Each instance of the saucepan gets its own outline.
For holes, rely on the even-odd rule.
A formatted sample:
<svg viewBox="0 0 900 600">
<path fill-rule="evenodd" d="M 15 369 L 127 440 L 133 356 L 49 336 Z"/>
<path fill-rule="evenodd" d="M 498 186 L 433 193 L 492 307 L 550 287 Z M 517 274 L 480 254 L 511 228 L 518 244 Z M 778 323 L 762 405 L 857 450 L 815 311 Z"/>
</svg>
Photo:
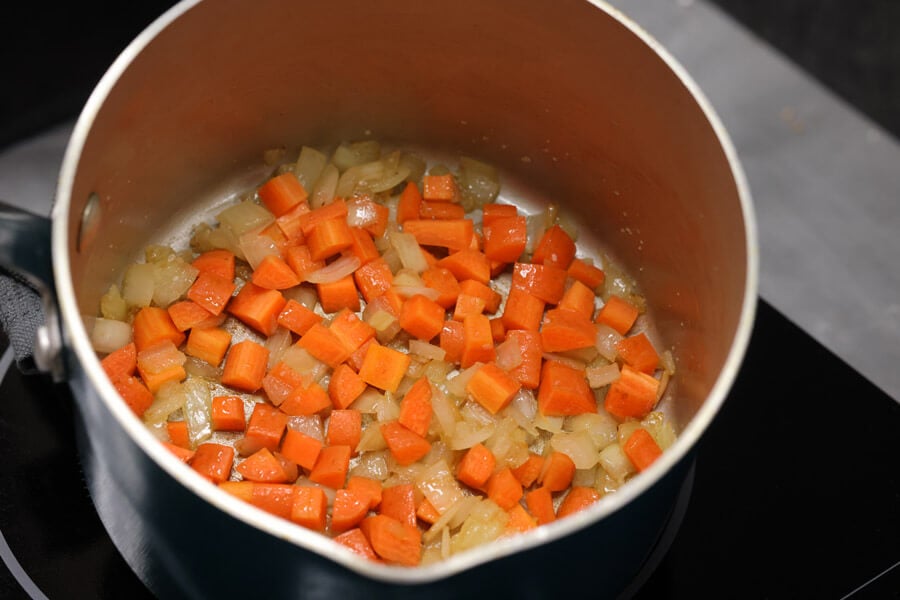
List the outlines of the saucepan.
<svg viewBox="0 0 900 600">
<path fill-rule="evenodd" d="M 79 449 L 93 500 L 110 537 L 140 578 L 160 597 L 359 597 L 372 595 L 458 597 L 468 594 L 529 597 L 580 590 L 599 597 L 616 597 L 637 572 L 655 544 L 690 468 L 695 446 L 725 400 L 745 352 L 755 310 L 757 274 L 756 234 L 750 196 L 731 141 L 698 86 L 659 44 L 615 8 L 595 0 L 478 0 L 428 1 L 189 0 L 165 13 L 131 43 L 105 74 L 81 113 L 64 157 L 51 223 L 21 217 L 6 220 L 3 257 L 44 281 L 47 315 L 35 349 L 39 364 L 70 384 L 77 403 Z M 671 410 L 680 437 L 649 469 L 589 509 L 536 530 L 419 568 L 392 567 L 358 558 L 327 539 L 243 503 L 216 488 L 170 454 L 124 404 L 104 374 L 86 332 L 84 315 L 97 315 L 99 298 L 148 243 L 172 240 L 193 215 L 227 196 L 259 184 L 261 157 L 266 149 L 375 138 L 423 149 L 476 157 L 497 167 L 523 202 L 555 202 L 573 218 L 583 236 L 597 240 L 638 278 L 659 335 L 673 351 L 677 366 Z"/>
</svg>

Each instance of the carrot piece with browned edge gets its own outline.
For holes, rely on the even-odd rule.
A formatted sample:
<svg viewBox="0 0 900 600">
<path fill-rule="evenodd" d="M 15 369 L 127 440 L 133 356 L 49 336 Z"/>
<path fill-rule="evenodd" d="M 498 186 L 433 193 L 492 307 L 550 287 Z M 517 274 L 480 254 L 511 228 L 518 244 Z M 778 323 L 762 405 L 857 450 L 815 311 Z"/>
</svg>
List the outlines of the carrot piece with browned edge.
<svg viewBox="0 0 900 600">
<path fill-rule="evenodd" d="M 222 384 L 252 393 L 260 389 L 264 377 L 266 373 L 269 352 L 267 348 L 251 340 L 244 340 L 233 345 L 227 355 L 221 379 Z"/>
</svg>

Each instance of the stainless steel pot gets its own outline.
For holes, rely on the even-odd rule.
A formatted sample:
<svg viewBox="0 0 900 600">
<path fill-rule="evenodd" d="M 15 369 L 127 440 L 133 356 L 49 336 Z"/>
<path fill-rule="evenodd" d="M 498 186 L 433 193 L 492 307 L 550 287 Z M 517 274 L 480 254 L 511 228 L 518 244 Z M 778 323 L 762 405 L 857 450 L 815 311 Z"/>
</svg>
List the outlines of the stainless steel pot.
<svg viewBox="0 0 900 600">
<path fill-rule="evenodd" d="M 280 597 L 389 594 L 452 597 L 475 593 L 539 597 L 591 582 L 598 596 L 616 596 L 638 569 L 668 516 L 697 441 L 718 411 L 736 374 L 748 340 L 756 299 L 757 249 L 751 200 L 733 148 L 707 101 L 680 66 L 656 42 L 608 4 L 575 0 L 333 1 L 219 0 L 178 4 L 140 35 L 110 68 L 86 104 L 65 154 L 52 221 L 53 282 L 61 325 L 45 327 L 38 354 L 47 368 L 59 357 L 78 403 L 81 454 L 96 507 L 114 542 L 141 578 L 161 597 L 255 596 Z M 261 151 L 283 145 L 324 143 L 369 137 L 477 157 L 501 167 L 514 198 L 530 204 L 556 200 L 578 219 L 582 238 L 598 240 L 639 277 L 660 336 L 677 352 L 677 394 L 671 409 L 680 427 L 680 440 L 650 469 L 590 509 L 527 534 L 473 550 L 436 565 L 411 570 L 359 560 L 325 538 L 250 507 L 216 489 L 168 453 L 126 407 L 104 375 L 85 332 L 82 316 L 96 313 L 100 295 L 147 243 L 183 236 L 188 218 L 258 181 Z M 21 258 L 21 246 L 0 258 Z"/>
</svg>

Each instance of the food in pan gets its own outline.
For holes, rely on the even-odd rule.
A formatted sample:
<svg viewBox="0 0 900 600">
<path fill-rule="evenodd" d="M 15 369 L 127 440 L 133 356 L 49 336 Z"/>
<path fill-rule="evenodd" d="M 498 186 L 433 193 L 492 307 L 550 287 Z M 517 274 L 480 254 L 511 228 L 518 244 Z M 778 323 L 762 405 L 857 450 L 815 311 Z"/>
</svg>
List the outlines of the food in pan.
<svg viewBox="0 0 900 600">
<path fill-rule="evenodd" d="M 174 454 L 221 489 L 264 510 L 321 533 L 371 559 L 404 566 L 426 564 L 498 538 L 524 532 L 586 508 L 653 463 L 675 441 L 675 426 L 657 405 L 675 368 L 669 351 L 657 351 L 636 284 L 605 256 L 588 256 L 556 206 L 526 215 L 510 197 L 501 199 L 498 172 L 482 162 L 462 157 L 455 172 L 401 150 L 385 151 L 374 141 L 341 144 L 330 155 L 304 146 L 295 161 L 284 161 L 284 152 L 267 152 L 274 174 L 261 185 L 224 205 L 213 221 L 196 223 L 189 247 L 150 246 L 101 299 L 100 316 L 90 320 L 91 339 L 112 382 L 126 403 Z"/>
</svg>

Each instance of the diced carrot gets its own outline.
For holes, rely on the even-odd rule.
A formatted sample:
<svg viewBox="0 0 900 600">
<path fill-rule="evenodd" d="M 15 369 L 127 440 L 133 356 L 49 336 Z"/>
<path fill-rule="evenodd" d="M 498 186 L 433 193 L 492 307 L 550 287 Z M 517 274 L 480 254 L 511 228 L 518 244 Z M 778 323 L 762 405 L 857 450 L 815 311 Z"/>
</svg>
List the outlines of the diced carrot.
<svg viewBox="0 0 900 600">
<path fill-rule="evenodd" d="M 397 463 L 403 466 L 411 464 L 425 456 L 431 450 L 431 444 L 423 437 L 403 426 L 397 421 L 390 421 L 381 425 L 380 430 L 391 453 Z"/>
<path fill-rule="evenodd" d="M 270 179 L 256 190 L 263 205 L 278 218 L 289 212 L 299 204 L 307 202 L 308 194 L 303 185 L 293 172 L 288 171 Z"/>
<path fill-rule="evenodd" d="M 544 458 L 540 455 L 529 453 L 529 457 L 520 465 L 512 470 L 513 473 L 524 487 L 529 487 L 536 481 L 543 469 L 544 462 Z"/>
<path fill-rule="evenodd" d="M 376 333 L 374 328 L 348 309 L 343 309 L 334 317 L 328 328 L 350 352 L 354 352 L 367 341 L 375 337 Z"/>
<path fill-rule="evenodd" d="M 300 203 L 288 212 L 281 216 L 277 217 L 275 223 L 282 232 L 288 241 L 288 247 L 305 244 L 305 236 L 302 230 L 302 218 L 304 214 L 311 212 L 308 203 Z"/>
<path fill-rule="evenodd" d="M 582 259 L 576 259 L 573 260 L 568 269 L 568 276 L 581 282 L 594 292 L 603 284 L 605 278 L 604 271 Z"/>
<path fill-rule="evenodd" d="M 327 498 L 325 492 L 321 488 L 312 486 L 298 486 L 295 490 L 290 515 L 290 520 L 297 524 L 309 529 L 320 532 L 324 532 L 326 527 L 327 511 Z"/>
<path fill-rule="evenodd" d="M 304 236 L 308 237 L 311 232 L 320 222 L 332 219 L 346 219 L 348 212 L 348 208 L 346 203 L 342 198 L 338 198 L 330 203 L 322 206 L 300 216 L 300 223 Z"/>
<path fill-rule="evenodd" d="M 280 406 L 286 400 L 296 387 L 306 384 L 301 376 L 280 361 L 278 364 L 265 375 L 262 381 L 262 388 L 271 403 L 276 406 Z M 287 378 L 283 378 L 281 371 L 293 373 L 296 377 Z"/>
<path fill-rule="evenodd" d="M 367 559 L 374 561 L 379 560 L 367 538 L 366 538 L 361 529 L 357 528 L 353 528 L 338 535 L 333 538 L 334 541 L 349 549 L 353 552 Z"/>
<path fill-rule="evenodd" d="M 349 446 L 356 454 L 356 448 L 359 444 L 362 432 L 362 416 L 360 411 L 352 409 L 337 409 L 332 411 L 328 419 L 326 438 L 326 443 L 331 446 L 340 445 L 344 445 Z"/>
<path fill-rule="evenodd" d="M 337 312 L 345 308 L 355 312 L 360 310 L 359 294 L 352 275 L 348 275 L 334 282 L 316 284 L 320 304 L 323 310 L 328 313 L 332 313 Z"/>
<path fill-rule="evenodd" d="M 460 360 L 464 346 L 464 332 L 462 323 L 455 321 L 445 321 L 440 336 L 439 346 L 445 351 L 445 361 L 457 364 Z"/>
<path fill-rule="evenodd" d="M 227 355 L 221 379 L 222 384 L 252 393 L 260 389 L 266 371 L 269 352 L 267 348 L 251 340 L 245 340 L 233 345 Z"/>
<path fill-rule="evenodd" d="M 306 236 L 306 240 L 312 260 L 325 260 L 352 246 L 354 239 L 346 220 L 346 218 L 337 218 L 324 220 L 317 223 Z"/>
<path fill-rule="evenodd" d="M 377 258 L 359 267 L 353 274 L 356 284 L 359 290 L 366 302 L 370 302 L 387 291 L 393 285 L 393 274 L 385 260 L 382 258 Z"/>
<path fill-rule="evenodd" d="M 659 381 L 647 374 L 639 371 L 626 364 L 622 366 L 619 378 L 611 384 L 605 398 L 605 408 L 607 412 L 621 419 L 632 417 L 640 419 L 647 415 L 656 406 Z"/>
<path fill-rule="evenodd" d="M 215 274 L 224 279 L 233 281 L 235 276 L 235 257 L 233 253 L 224 249 L 215 249 L 203 253 L 192 262 L 192 266 L 202 272 L 210 272 Z"/>
<path fill-rule="evenodd" d="M 483 253 L 474 249 L 468 248 L 451 253 L 437 262 L 438 266 L 446 268 L 455 276 L 458 281 L 462 281 L 468 279 L 473 279 L 487 285 L 490 280 L 490 261 Z"/>
<path fill-rule="evenodd" d="M 565 270 L 569 267 L 575 256 L 576 248 L 574 240 L 558 225 L 554 225 L 546 230 L 536 246 L 532 258 L 532 262 L 542 264 L 550 264 Z"/>
<path fill-rule="evenodd" d="M 484 253 L 490 260 L 505 263 L 512 263 L 518 261 L 524 251 L 527 243 L 527 221 L 525 217 L 519 216 L 499 217 L 483 224 L 484 240 Z"/>
<path fill-rule="evenodd" d="M 135 342 L 129 342 L 106 356 L 101 361 L 101 366 L 112 382 L 122 378 L 131 376 L 135 373 L 137 352 Z"/>
<path fill-rule="evenodd" d="M 373 237 L 382 237 L 387 229 L 389 218 L 390 220 L 390 209 L 385 205 L 375 201 L 368 197 L 355 198 L 354 202 L 357 212 L 357 216 L 366 215 L 361 220 L 360 227 Z"/>
<path fill-rule="evenodd" d="M 500 218 L 512 218 L 518 216 L 518 209 L 513 205 L 491 203 L 482 205 L 482 224 L 485 226 L 491 225 L 496 220 Z"/>
<path fill-rule="evenodd" d="M 461 205 L 439 201 L 432 201 L 424 200 L 420 206 L 419 214 L 419 218 L 437 220 L 460 219 L 465 218 L 465 210 Z"/>
<path fill-rule="evenodd" d="M 309 248 L 306 244 L 289 247 L 286 251 L 286 255 L 285 260 L 301 281 L 305 281 L 308 274 L 319 269 L 324 268 L 325 264 L 324 260 L 315 261 L 311 257 Z"/>
<path fill-rule="evenodd" d="M 310 416 L 319 413 L 332 406 L 330 399 L 326 391 L 317 382 L 312 382 L 307 387 L 299 386 L 293 389 L 284 400 L 279 407 L 281 411 L 288 415 L 295 416 Z"/>
<path fill-rule="evenodd" d="M 643 332 L 638 334 L 624 338 L 617 344 L 617 350 L 620 357 L 627 363 L 636 369 L 645 373 L 652 374 L 656 369 L 659 363 L 659 356 L 648 337 Z"/>
<path fill-rule="evenodd" d="M 506 407 L 522 386 L 519 382 L 497 366 L 494 362 L 488 362 L 475 372 L 466 385 L 466 390 L 478 403 L 492 414 L 495 414 Z"/>
<path fill-rule="evenodd" d="M 175 326 L 178 330 L 183 332 L 194 327 L 211 322 L 216 316 L 201 306 L 190 300 L 177 302 L 172 304 L 166 309 Z"/>
<path fill-rule="evenodd" d="M 287 302 L 279 290 L 266 290 L 248 281 L 228 305 L 228 312 L 248 326 L 268 337 L 272 335 L 278 327 L 277 318 Z"/>
<path fill-rule="evenodd" d="M 439 519 L 441 515 L 434 506 L 427 498 L 423 498 L 416 509 L 416 518 L 428 524 L 434 524 Z"/>
<path fill-rule="evenodd" d="M 302 304 L 292 299 L 288 299 L 284 307 L 279 314 L 276 321 L 278 325 L 284 327 L 301 336 L 305 335 L 309 329 L 313 325 L 322 321 L 322 317 L 311 310 Z"/>
<path fill-rule="evenodd" d="M 508 371 L 509 375 L 521 383 L 525 389 L 537 389 L 540 383 L 543 349 L 541 345 L 541 337 L 536 331 L 514 330 L 507 332 L 506 340 L 512 340 L 518 345 L 521 358 L 521 362 L 515 367 Z"/>
<path fill-rule="evenodd" d="M 219 489 L 247 503 L 252 503 L 253 499 L 253 490 L 256 484 L 254 482 L 246 481 L 225 481 L 217 485 Z"/>
<path fill-rule="evenodd" d="M 346 364 L 351 367 L 354 371 L 358 373 L 360 368 L 361 368 L 366 354 L 370 345 L 379 345 L 377 339 L 370 339 L 361 346 L 348 357 Z"/>
<path fill-rule="evenodd" d="M 372 344 L 368 349 L 358 375 L 368 384 L 382 390 L 394 393 L 399 385 L 409 366 L 411 360 L 409 355 L 385 346 Z"/>
<path fill-rule="evenodd" d="M 369 509 L 376 509 L 381 503 L 383 487 L 381 482 L 375 479 L 362 476 L 350 476 L 346 485 L 346 489 L 359 493 L 367 498 Z"/>
<path fill-rule="evenodd" d="M 596 340 L 596 328 L 590 317 L 571 310 L 559 308 L 546 311 L 540 332 L 542 347 L 545 352 L 562 352 L 595 346 Z"/>
<path fill-rule="evenodd" d="M 137 369 L 143 382 L 151 392 L 156 393 L 165 383 L 184 380 L 187 375 L 183 366 L 184 356 L 174 345 L 170 340 L 163 340 L 142 350 L 137 353 Z"/>
<path fill-rule="evenodd" d="M 231 299 L 236 286 L 232 280 L 224 278 L 212 272 L 206 271 L 200 273 L 187 292 L 188 298 L 214 315 L 220 314 Z"/>
<path fill-rule="evenodd" d="M 456 321 L 462 322 L 466 316 L 483 314 L 485 307 L 485 300 L 479 297 L 466 294 L 460 294 L 457 298 L 452 317 Z"/>
<path fill-rule="evenodd" d="M 182 462 L 189 463 L 193 457 L 195 453 L 194 451 L 187 448 L 183 448 L 171 443 L 163 441 L 163 445 Z"/>
<path fill-rule="evenodd" d="M 658 459 L 662 454 L 662 450 L 654 439 L 647 430 L 640 428 L 634 431 L 623 444 L 622 449 L 626 455 L 639 471 L 644 471 Z"/>
<path fill-rule="evenodd" d="M 556 451 L 552 451 L 545 459 L 542 472 L 537 482 L 543 487 L 552 492 L 563 491 L 569 487 L 574 476 L 575 470 L 575 464 L 569 456 L 561 452 Z"/>
<path fill-rule="evenodd" d="M 264 289 L 279 290 L 283 290 L 294 287 L 300 284 L 300 280 L 291 267 L 278 255 L 271 254 L 262 259 L 253 272 L 251 281 L 256 285 Z"/>
<path fill-rule="evenodd" d="M 274 243 L 279 255 L 283 255 L 283 253 L 291 243 L 276 221 L 266 226 L 259 232 L 259 235 L 269 238 Z"/>
<path fill-rule="evenodd" d="M 360 227 L 350 227 L 350 231 L 352 236 L 352 242 L 350 246 L 346 251 L 359 258 L 361 265 L 365 265 L 377 259 L 381 256 L 373 240 L 372 235 L 369 231 Z"/>
<path fill-rule="evenodd" d="M 432 391 L 428 378 L 422 377 L 414 383 L 401 400 L 398 419 L 399 423 L 422 437 L 426 437 L 432 418 L 432 406 L 431 401 Z"/>
<path fill-rule="evenodd" d="M 553 500 L 551 492 L 545 487 L 540 487 L 526 493 L 525 496 L 526 503 L 529 511 L 536 521 L 538 525 L 543 525 L 554 521 L 556 517 L 553 505 Z"/>
<path fill-rule="evenodd" d="M 344 363 L 335 368 L 331 376 L 328 386 L 328 392 L 332 405 L 337 409 L 345 409 L 351 405 L 365 390 L 367 385 L 351 367 Z"/>
<path fill-rule="evenodd" d="M 524 290 L 513 288 L 508 293 L 502 319 L 507 330 L 525 330 L 538 332 L 545 307 L 545 302 Z"/>
<path fill-rule="evenodd" d="M 288 428 L 281 443 L 281 453 L 284 457 L 307 470 L 311 470 L 314 466 L 323 447 L 322 442 L 306 434 L 296 430 Z"/>
<path fill-rule="evenodd" d="M 506 329 L 501 317 L 490 319 L 491 330 L 491 334 L 493 339 L 495 343 L 500 343 L 506 339 Z"/>
<path fill-rule="evenodd" d="M 290 519 L 293 505 L 299 487 L 292 484 L 248 482 L 234 482 L 238 483 L 246 483 L 251 485 L 251 504 L 267 512 L 286 519 Z"/>
<path fill-rule="evenodd" d="M 434 301 L 444 308 L 449 309 L 455 304 L 460 292 L 460 287 L 458 282 L 454 275 L 447 269 L 442 267 L 434 266 L 423 272 L 421 276 L 425 286 L 438 291 L 440 295 Z"/>
<path fill-rule="evenodd" d="M 322 449 L 316 462 L 309 475 L 309 480 L 334 489 L 339 489 L 343 487 L 347 476 L 352 450 L 349 446 L 327 446 Z"/>
<path fill-rule="evenodd" d="M 248 455 L 252 454 L 261 448 L 266 448 L 272 451 L 277 450 L 287 425 L 287 415 L 271 405 L 263 403 L 256 403 L 247 424 L 246 431 L 240 447 L 241 455 Z"/>
<path fill-rule="evenodd" d="M 542 415 L 549 416 L 568 416 L 597 411 L 597 404 L 594 395 L 587 383 L 584 371 L 555 360 L 546 360 L 542 368 L 540 385 L 538 393 L 538 408 Z"/>
<path fill-rule="evenodd" d="M 149 306 L 141 308 L 135 316 L 133 322 L 133 339 L 138 352 L 163 340 L 171 340 L 176 346 L 180 346 L 185 340 L 185 334 L 177 329 L 167 311 L 162 308 Z"/>
<path fill-rule="evenodd" d="M 170 421 L 166 423 L 166 429 L 171 443 L 182 448 L 190 448 L 190 443 L 186 421 Z"/>
<path fill-rule="evenodd" d="M 503 509 L 508 510 L 518 504 L 523 494 L 523 489 L 521 484 L 512 473 L 509 467 L 505 467 L 492 475 L 488 481 L 486 487 L 487 496 Z"/>
<path fill-rule="evenodd" d="M 154 396 L 138 378 L 133 376 L 125 376 L 117 379 L 112 382 L 117 391 L 129 407 L 138 417 L 142 417 L 144 413 L 150 406 L 153 402 Z"/>
<path fill-rule="evenodd" d="M 436 220 L 418 219 L 411 219 L 404 222 L 403 227 L 404 232 L 412 234 L 421 246 L 434 246 L 448 249 L 452 251 L 458 251 L 469 248 L 474 231 L 473 222 L 469 219 Z"/>
<path fill-rule="evenodd" d="M 566 271 L 551 264 L 541 264 L 515 263 L 513 269 L 512 288 L 526 291 L 541 300 L 550 304 L 557 304 L 561 299 L 565 291 Z"/>
<path fill-rule="evenodd" d="M 489 362 L 494 360 L 496 355 L 488 317 L 479 314 L 467 316 L 463 322 L 463 347 L 460 358 L 460 364 L 462 368 L 467 368 L 477 362 Z"/>
<path fill-rule="evenodd" d="M 481 443 L 477 443 L 470 447 L 458 464 L 456 474 L 457 479 L 468 486 L 478 490 L 483 490 L 485 485 L 493 473 L 496 465 L 496 459 L 492 452 Z"/>
<path fill-rule="evenodd" d="M 598 491 L 592 488 L 581 486 L 573 486 L 561 503 L 557 512 L 557 518 L 563 518 L 570 515 L 587 508 L 599 500 L 601 496 Z"/>
<path fill-rule="evenodd" d="M 403 523 L 415 526 L 416 522 L 415 489 L 413 485 L 406 483 L 383 488 L 382 493 L 382 498 L 379 510 L 379 514 L 393 518 Z"/>
<path fill-rule="evenodd" d="M 596 318 L 596 322 L 606 324 L 624 336 L 630 330 L 639 314 L 638 308 L 619 296 L 615 295 L 611 295 L 605 304 L 599 311 Z"/>
<path fill-rule="evenodd" d="M 496 312 L 501 302 L 502 298 L 500 294 L 484 283 L 472 279 L 464 280 L 459 283 L 460 290 L 460 294 L 465 294 L 481 298 L 484 302 L 484 308 L 485 312 L 492 314 Z"/>
<path fill-rule="evenodd" d="M 400 197 L 397 208 L 397 222 L 402 225 L 408 220 L 413 219 L 419 219 L 419 213 L 421 204 L 423 200 L 420 192 L 417 186 L 414 182 L 408 182 Z"/>
<path fill-rule="evenodd" d="M 271 483 L 291 483 L 292 481 L 282 464 L 270 450 L 266 448 L 261 448 L 237 465 L 236 469 L 244 479 L 256 482 Z M 294 473 L 294 479 L 296 479 L 296 470 Z"/>
<path fill-rule="evenodd" d="M 217 484 L 224 482 L 230 477 L 234 458 L 234 451 L 232 447 L 214 443 L 203 443 L 196 448 L 194 455 L 189 464 L 197 472 L 209 480 Z"/>
<path fill-rule="evenodd" d="M 306 349 L 311 355 L 334 369 L 350 357 L 351 352 L 331 330 L 320 323 L 316 323 L 303 335 L 297 343 L 299 347 Z"/>
<path fill-rule="evenodd" d="M 426 341 L 432 339 L 441 332 L 445 318 L 445 309 L 434 301 L 420 294 L 416 294 L 406 300 L 403 305 L 399 317 L 400 327 L 415 337 Z"/>
<path fill-rule="evenodd" d="M 241 398 L 236 396 L 217 396 L 213 398 L 211 408 L 211 421 L 213 430 L 218 431 L 244 431 L 246 426 L 246 421 L 243 402 Z"/>
<path fill-rule="evenodd" d="M 557 307 L 560 309 L 570 310 L 588 319 L 592 318 L 594 311 L 594 302 L 595 296 L 594 291 L 578 280 L 574 280 L 564 294 Z"/>
<path fill-rule="evenodd" d="M 346 489 L 339 489 L 336 492 L 333 504 L 331 518 L 331 531 L 335 533 L 344 532 L 357 526 L 367 514 L 369 509 L 368 502 L 368 498 L 357 493 Z"/>
<path fill-rule="evenodd" d="M 185 353 L 206 362 L 214 367 L 218 367 L 224 358 L 232 339 L 231 334 L 226 330 L 218 328 L 191 329 L 185 348 Z"/>
<path fill-rule="evenodd" d="M 406 566 L 415 566 L 420 563 L 422 550 L 421 539 L 421 533 L 417 527 L 406 524 L 385 515 L 374 515 L 365 518 L 360 524 L 360 528 L 365 535 L 377 555 L 386 561 Z"/>
<path fill-rule="evenodd" d="M 521 504 L 517 502 L 511 508 L 506 511 L 509 517 L 505 530 L 506 533 L 523 533 L 537 527 L 537 522 L 525 509 Z"/>
<path fill-rule="evenodd" d="M 422 195 L 425 200 L 452 202 L 460 202 L 460 192 L 454 176 L 450 173 L 441 175 L 423 175 L 423 191 Z"/>
</svg>

